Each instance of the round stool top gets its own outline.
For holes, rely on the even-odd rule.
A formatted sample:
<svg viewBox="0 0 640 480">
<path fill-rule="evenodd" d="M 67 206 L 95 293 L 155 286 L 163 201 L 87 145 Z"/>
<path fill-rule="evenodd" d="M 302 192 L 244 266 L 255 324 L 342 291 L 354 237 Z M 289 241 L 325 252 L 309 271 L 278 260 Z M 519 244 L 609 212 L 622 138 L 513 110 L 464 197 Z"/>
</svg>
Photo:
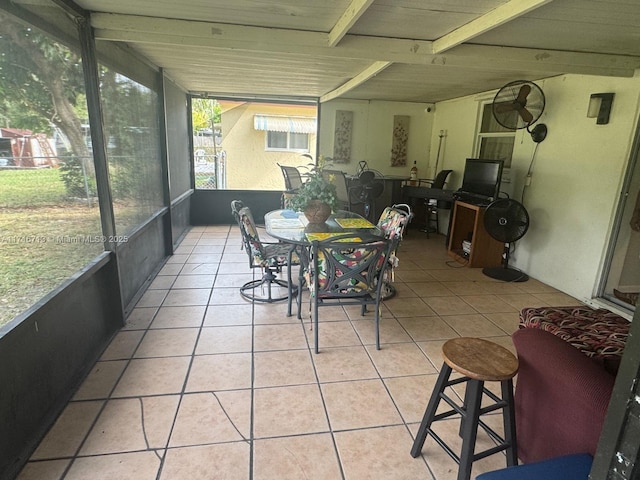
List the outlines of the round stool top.
<svg viewBox="0 0 640 480">
<path fill-rule="evenodd" d="M 484 381 L 499 381 L 511 379 L 518 372 L 518 360 L 510 351 L 503 347 L 487 340 L 476 338 L 462 337 L 449 340 L 442 347 L 444 361 L 454 370 L 472 379 Z"/>
</svg>

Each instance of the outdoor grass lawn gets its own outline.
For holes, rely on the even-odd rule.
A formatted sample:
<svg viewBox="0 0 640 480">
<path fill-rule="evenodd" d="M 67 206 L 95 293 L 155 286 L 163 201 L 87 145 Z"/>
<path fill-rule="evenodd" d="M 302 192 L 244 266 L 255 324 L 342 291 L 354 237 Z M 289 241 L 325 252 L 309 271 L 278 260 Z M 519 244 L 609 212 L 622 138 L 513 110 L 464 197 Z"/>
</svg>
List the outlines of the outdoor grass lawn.
<svg viewBox="0 0 640 480">
<path fill-rule="evenodd" d="M 95 239 L 102 234 L 98 206 L 90 206 L 66 201 L 66 192 L 58 169 L 39 169 L 35 170 L 0 170 L 0 325 L 8 322 L 85 265 L 103 250 L 103 243 Z"/>
<path fill-rule="evenodd" d="M 59 169 L 45 168 L 47 169 L 34 169 L 22 170 L 14 169 L 0 170 L 0 208 L 11 207 L 9 208 L 30 206 L 59 205 L 66 201 L 66 193 L 64 184 L 61 179 Z"/>
</svg>

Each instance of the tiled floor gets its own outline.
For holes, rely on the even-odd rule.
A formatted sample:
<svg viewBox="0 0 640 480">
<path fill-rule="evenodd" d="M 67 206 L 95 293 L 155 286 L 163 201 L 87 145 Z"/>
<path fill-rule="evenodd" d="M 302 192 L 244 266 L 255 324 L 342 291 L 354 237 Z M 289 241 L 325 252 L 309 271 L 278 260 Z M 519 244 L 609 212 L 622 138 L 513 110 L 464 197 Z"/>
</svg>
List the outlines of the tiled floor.
<svg viewBox="0 0 640 480">
<path fill-rule="evenodd" d="M 456 464 L 429 439 L 420 458 L 410 457 L 412 441 L 441 364 L 440 349 L 445 340 L 457 336 L 486 337 L 513 350 L 509 335 L 517 326 L 517 311 L 526 306 L 577 304 L 575 300 L 535 280 L 510 285 L 487 278 L 477 269 L 462 268 L 446 256 L 443 238 L 410 231 L 400 249 L 401 264 L 396 273 L 397 296 L 384 304 L 381 325 L 382 350 L 375 350 L 371 314 L 361 318 L 358 307 L 334 307 L 321 309 L 320 354 L 312 354 L 312 338 L 308 320 L 303 325 L 295 317 L 287 317 L 285 303 L 252 305 L 240 297 L 237 287 L 252 278 L 245 252 L 241 252 L 238 228 L 220 226 L 193 228 L 153 282 L 123 327 L 18 477 L 22 480 L 77 479 L 104 480 L 293 479 L 418 479 L 443 480 L 456 478 Z M 504 466 L 504 455 L 498 454 L 474 464 L 474 474 Z M 440 421 L 437 430 L 456 445 L 458 421 Z M 500 417 L 494 414 L 488 422 L 500 431 Z M 478 449 L 491 440 L 481 437 Z"/>
</svg>

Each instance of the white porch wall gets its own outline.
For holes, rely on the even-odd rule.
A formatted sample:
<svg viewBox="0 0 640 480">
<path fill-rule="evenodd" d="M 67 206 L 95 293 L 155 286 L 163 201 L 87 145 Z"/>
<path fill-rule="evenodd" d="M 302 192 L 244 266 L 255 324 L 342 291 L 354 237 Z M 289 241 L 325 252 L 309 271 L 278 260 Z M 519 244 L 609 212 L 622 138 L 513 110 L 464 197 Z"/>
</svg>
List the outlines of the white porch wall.
<svg viewBox="0 0 640 480">
<path fill-rule="evenodd" d="M 574 75 L 568 75 L 537 81 L 546 95 L 546 109 L 540 121 L 548 125 L 549 133 L 546 140 L 539 145 L 534 164 L 531 186 L 526 189 L 524 203 L 531 217 L 530 230 L 519 242 L 510 263 L 531 276 L 582 300 L 591 300 L 599 278 L 604 252 L 607 245 L 621 185 L 630 153 L 639 112 L 640 78 L 625 79 Z M 435 165 L 439 130 L 447 130 L 438 167 L 454 169 L 449 188 L 459 188 L 465 159 L 473 155 L 475 127 L 478 114 L 478 95 L 437 104 L 431 136 L 431 165 Z M 510 183 L 503 185 L 503 191 L 520 201 L 525 176 L 535 145 L 526 131 L 519 130 L 516 137 Z M 586 117 L 590 93 L 615 92 L 609 125 L 596 125 L 596 119 Z M 495 92 L 488 92 L 483 98 L 491 98 Z"/>
<path fill-rule="evenodd" d="M 353 111 L 351 162 L 338 165 L 346 173 L 356 173 L 359 161 L 366 160 L 369 167 L 388 175 L 409 175 L 413 162 L 416 161 L 420 177 L 427 178 L 427 166 L 430 153 L 430 139 L 434 114 L 425 111 L 430 104 L 418 103 L 347 100 L 336 99 L 320 105 L 319 146 L 319 154 L 333 158 L 335 122 L 335 110 Z M 411 116 L 409 129 L 407 166 L 402 167 L 390 167 L 393 123 L 394 114 Z"/>
</svg>

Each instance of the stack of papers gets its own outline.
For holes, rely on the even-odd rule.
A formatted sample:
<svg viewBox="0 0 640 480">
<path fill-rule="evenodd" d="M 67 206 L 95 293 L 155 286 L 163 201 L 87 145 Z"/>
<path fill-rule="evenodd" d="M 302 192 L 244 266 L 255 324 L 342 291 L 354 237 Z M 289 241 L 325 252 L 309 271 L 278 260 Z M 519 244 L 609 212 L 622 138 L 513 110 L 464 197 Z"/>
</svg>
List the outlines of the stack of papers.
<svg viewBox="0 0 640 480">
<path fill-rule="evenodd" d="M 270 227 L 273 229 L 300 229 L 304 227 L 303 223 L 301 222 L 299 218 L 272 218 L 270 221 Z"/>
</svg>

